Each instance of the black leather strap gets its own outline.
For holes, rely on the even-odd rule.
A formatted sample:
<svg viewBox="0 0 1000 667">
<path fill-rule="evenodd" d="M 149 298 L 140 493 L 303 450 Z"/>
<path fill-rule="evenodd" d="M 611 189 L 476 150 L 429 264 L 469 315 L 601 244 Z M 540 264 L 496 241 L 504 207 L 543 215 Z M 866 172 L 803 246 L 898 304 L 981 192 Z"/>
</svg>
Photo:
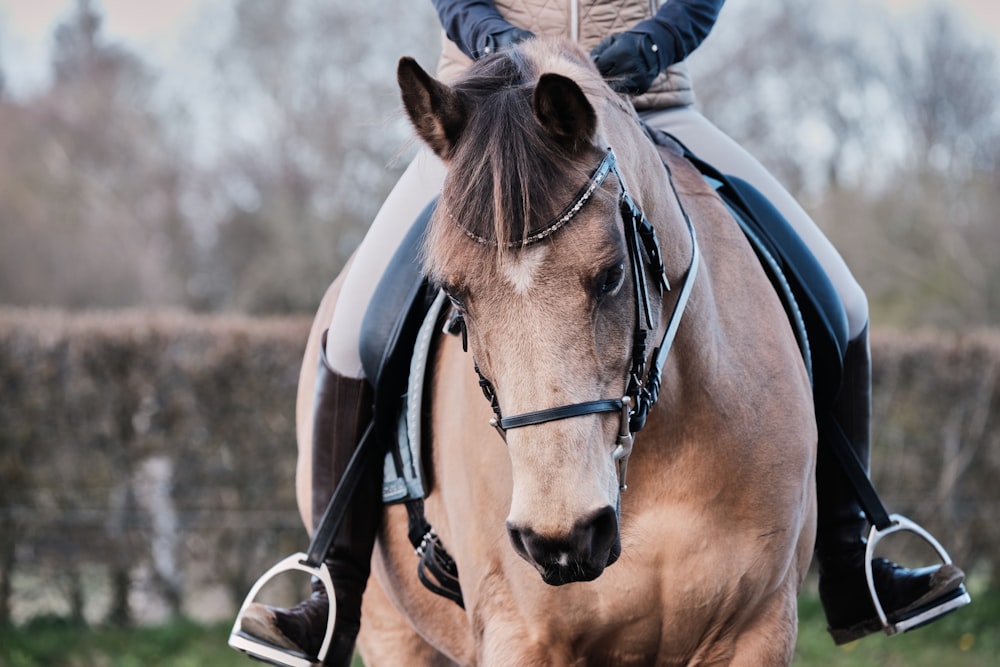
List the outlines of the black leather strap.
<svg viewBox="0 0 1000 667">
<path fill-rule="evenodd" d="M 568 405 L 501 418 L 499 422 L 501 429 L 505 430 L 585 415 L 603 412 L 622 411 L 622 399 L 602 399 L 575 404 Z"/>
<path fill-rule="evenodd" d="M 316 568 L 322 564 L 333 540 L 343 520 L 374 449 L 376 450 L 373 424 L 369 424 L 351 458 L 335 490 L 313 535 L 303 564 Z"/>
<path fill-rule="evenodd" d="M 829 414 L 823 415 L 817 414 L 817 420 L 820 430 L 829 437 L 828 449 L 833 453 L 856 493 L 861 507 L 871 524 L 882 530 L 894 525 L 887 512 L 862 463 L 839 423 Z"/>
<path fill-rule="evenodd" d="M 445 550 L 435 534 L 432 539 L 427 541 L 418 564 L 418 578 L 425 587 L 432 592 L 454 602 L 464 610 L 464 602 L 455 562 Z"/>
<path fill-rule="evenodd" d="M 454 602 L 464 609 L 464 602 L 456 564 L 431 526 L 425 518 L 423 500 L 413 500 L 404 504 L 408 515 L 408 537 L 419 558 L 417 571 L 419 580 L 430 591 Z"/>
</svg>

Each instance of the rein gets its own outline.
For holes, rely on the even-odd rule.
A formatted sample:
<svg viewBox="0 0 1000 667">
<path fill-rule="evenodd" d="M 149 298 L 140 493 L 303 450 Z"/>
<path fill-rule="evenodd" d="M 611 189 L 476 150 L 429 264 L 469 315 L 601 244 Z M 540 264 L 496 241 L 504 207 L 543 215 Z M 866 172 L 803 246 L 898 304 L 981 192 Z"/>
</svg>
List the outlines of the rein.
<svg viewBox="0 0 1000 667">
<path fill-rule="evenodd" d="M 635 291 L 635 324 L 631 362 L 628 383 L 623 397 L 583 402 L 503 417 L 494 386 L 475 363 L 480 386 L 496 416 L 489 421 L 505 440 L 507 430 L 580 416 L 616 411 L 620 413 L 620 427 L 613 456 L 618 465 L 620 490 L 625 490 L 628 459 L 631 454 L 635 434 L 644 427 L 649 413 L 659 397 L 662 370 L 688 302 L 700 260 L 700 254 L 693 225 L 683 205 L 668 165 L 664 164 L 672 191 L 686 223 L 692 243 L 692 255 L 682 286 L 665 331 L 651 355 L 647 373 L 646 366 L 646 340 L 656 327 L 651 317 L 650 292 L 646 277 L 647 269 L 653 274 L 658 295 L 670 290 L 655 230 L 635 203 L 617 167 L 614 152 L 610 147 L 604 158 L 578 196 L 560 215 L 541 231 L 527 239 L 526 244 L 543 239 L 565 224 L 581 210 L 609 173 L 614 173 L 622 187 L 619 200 Z"/>
</svg>

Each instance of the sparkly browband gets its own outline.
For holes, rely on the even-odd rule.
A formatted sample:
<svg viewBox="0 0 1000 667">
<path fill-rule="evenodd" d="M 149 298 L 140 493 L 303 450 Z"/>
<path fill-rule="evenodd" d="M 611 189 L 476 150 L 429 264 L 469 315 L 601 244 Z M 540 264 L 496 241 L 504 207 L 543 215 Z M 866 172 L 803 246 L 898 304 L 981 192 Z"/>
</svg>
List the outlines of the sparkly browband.
<svg viewBox="0 0 1000 667">
<path fill-rule="evenodd" d="M 609 173 L 615 169 L 616 159 L 612 149 L 608 148 L 605 156 L 588 181 L 575 198 L 561 213 L 540 230 L 523 239 L 509 242 L 505 245 L 510 248 L 530 245 L 546 238 L 568 223 L 590 199 L 595 191 L 602 185 Z M 474 233 L 459 224 L 459 226 L 465 234 L 477 242 L 484 245 L 492 245 L 489 240 Z"/>
</svg>

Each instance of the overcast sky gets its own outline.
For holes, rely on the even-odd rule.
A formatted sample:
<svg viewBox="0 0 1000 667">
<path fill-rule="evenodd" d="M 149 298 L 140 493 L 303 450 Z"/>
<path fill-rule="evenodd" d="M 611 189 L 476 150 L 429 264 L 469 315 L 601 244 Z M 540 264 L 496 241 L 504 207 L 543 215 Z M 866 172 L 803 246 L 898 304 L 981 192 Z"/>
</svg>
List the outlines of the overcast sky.
<svg viewBox="0 0 1000 667">
<path fill-rule="evenodd" d="M 189 40 L 198 33 L 200 23 L 204 24 L 209 16 L 220 13 L 226 2 L 217 0 L 97 0 L 94 5 L 104 10 L 104 35 L 113 40 L 123 42 L 144 59 L 160 68 L 170 69 L 185 60 Z M 26 92 L 43 84 L 48 74 L 48 58 L 52 32 L 55 24 L 69 13 L 76 0 L 0 0 L 0 63 L 9 86 L 17 93 Z"/>
</svg>

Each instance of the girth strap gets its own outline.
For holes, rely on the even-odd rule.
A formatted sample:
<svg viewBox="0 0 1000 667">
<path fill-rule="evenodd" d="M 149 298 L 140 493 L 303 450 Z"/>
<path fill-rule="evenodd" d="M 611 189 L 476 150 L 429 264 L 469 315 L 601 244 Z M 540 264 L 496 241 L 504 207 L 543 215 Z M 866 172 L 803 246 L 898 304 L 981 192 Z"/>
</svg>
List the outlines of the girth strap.
<svg viewBox="0 0 1000 667">
<path fill-rule="evenodd" d="M 413 500 L 405 503 L 408 516 L 408 537 L 419 559 L 418 568 L 418 578 L 427 589 L 454 602 L 464 609 L 464 601 L 459 580 L 457 564 L 444 547 L 439 537 L 425 518 L 423 500 Z"/>
</svg>

